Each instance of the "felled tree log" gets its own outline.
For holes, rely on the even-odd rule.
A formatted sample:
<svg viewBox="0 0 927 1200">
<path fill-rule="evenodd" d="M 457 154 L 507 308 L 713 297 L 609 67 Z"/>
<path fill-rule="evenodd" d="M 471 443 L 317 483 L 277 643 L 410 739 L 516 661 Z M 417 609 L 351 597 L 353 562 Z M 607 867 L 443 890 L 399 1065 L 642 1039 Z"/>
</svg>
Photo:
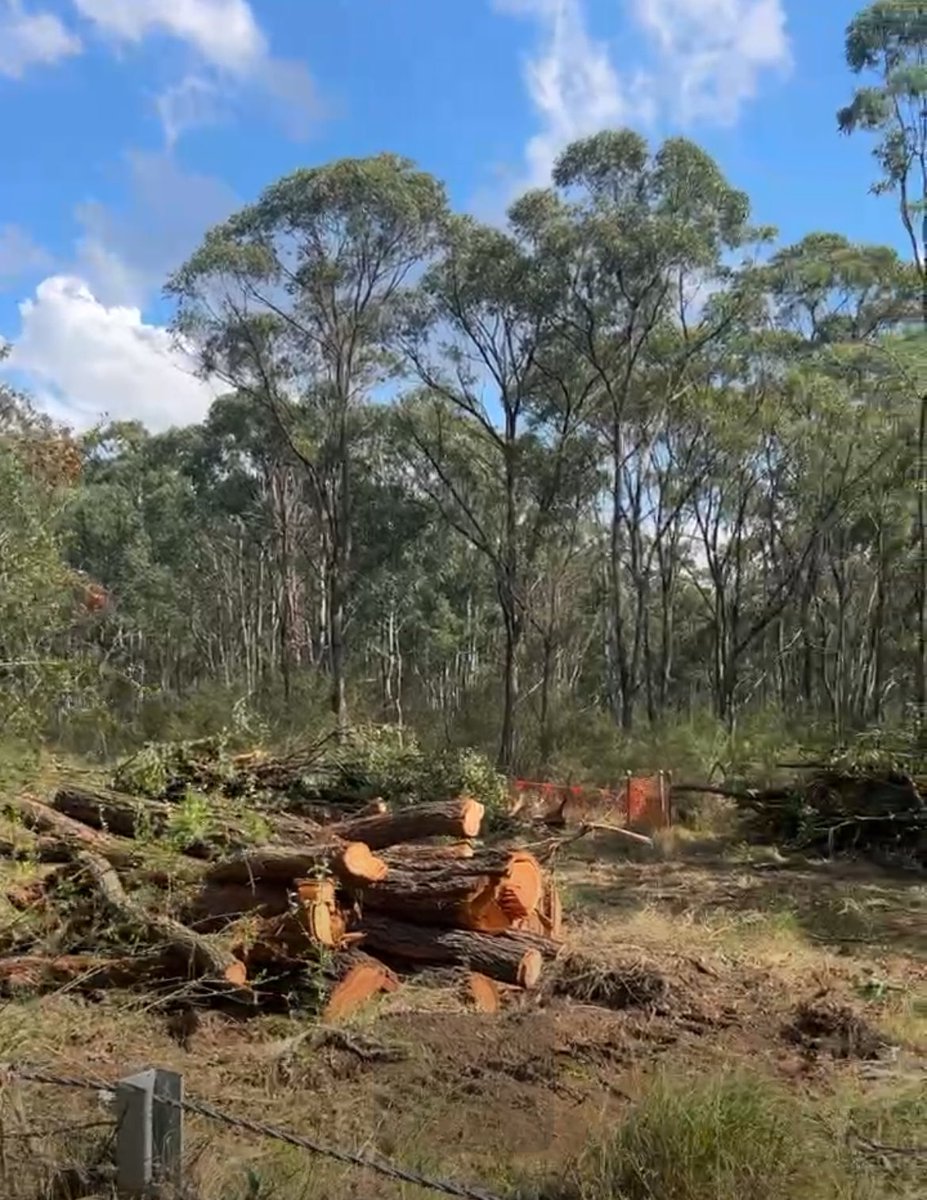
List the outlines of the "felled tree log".
<svg viewBox="0 0 927 1200">
<path fill-rule="evenodd" d="M 316 844 L 288 847 L 266 846 L 218 863 L 208 869 L 204 878 L 211 883 L 248 883 L 252 881 L 278 881 L 288 883 L 311 874 L 320 869 L 329 871 L 337 878 L 349 885 L 360 886 L 376 882 L 386 876 L 388 869 L 384 861 L 372 853 L 367 845 L 361 842 L 345 842 L 331 837 Z"/>
<path fill-rule="evenodd" d="M 410 843 L 384 850 L 380 855 L 390 869 L 402 869 L 412 865 L 420 869 L 447 867 L 449 861 L 467 860 L 474 858 L 476 851 L 472 843 L 467 840 L 448 844 Z"/>
<path fill-rule="evenodd" d="M 8 996 L 24 992 L 37 993 L 53 991 L 65 986 L 72 990 L 133 986 L 145 980 L 152 972 L 152 962 L 137 958 L 110 958 L 87 954 L 53 956 L 29 955 L 0 959 L 0 995 Z"/>
<path fill-rule="evenodd" d="M 528 852 L 483 850 L 461 861 L 409 859 L 404 868 L 390 868 L 384 879 L 365 888 L 360 897 L 363 908 L 387 913 L 424 924 L 491 932 L 508 929 L 515 922 L 533 913 L 543 896 L 544 878 L 540 865 Z M 395 851 L 392 861 L 399 860 L 400 851 Z"/>
<path fill-rule="evenodd" d="M 95 829 L 108 831 L 124 837 L 134 838 L 143 827 L 154 833 L 164 832 L 176 807 L 164 801 L 134 797 L 106 789 L 89 789 L 70 784 L 56 790 L 51 799 L 51 805 L 56 811 Z"/>
<path fill-rule="evenodd" d="M 375 850 L 406 842 L 416 842 L 433 837 L 450 837 L 458 839 L 472 839 L 478 837 L 484 813 L 484 806 L 473 798 L 461 797 L 454 800 L 409 806 L 395 812 L 361 817 L 341 822 L 330 828 L 329 832 L 347 841 L 360 841 Z"/>
<path fill-rule="evenodd" d="M 90 852 L 80 852 L 74 863 L 89 876 L 105 906 L 114 918 L 136 928 L 149 940 L 185 962 L 193 974 L 241 987 L 246 983 L 246 972 L 243 964 L 228 951 L 177 921 L 165 916 L 150 914 L 126 894 L 116 872 L 106 860 Z"/>
<path fill-rule="evenodd" d="M 400 984 L 394 973 L 377 960 L 366 955 L 355 953 L 346 972 L 331 988 L 322 1015 L 323 1022 L 333 1022 L 347 1018 L 376 996 L 384 993 L 395 992 Z"/>
<path fill-rule="evenodd" d="M 133 851 L 132 847 L 63 814 L 31 797 L 18 796 L 5 799 L 6 807 L 17 813 L 25 826 L 48 837 L 42 839 L 43 852 L 47 855 L 60 854 L 58 861 L 68 861 L 82 848 L 98 854 L 114 862 L 125 863 L 131 860 Z M 57 861 L 52 856 L 45 861 Z"/>
<path fill-rule="evenodd" d="M 289 905 L 287 884 L 273 881 L 254 881 L 250 883 L 219 883 L 209 882 L 193 897 L 181 915 L 183 922 L 195 927 L 198 932 L 213 932 L 225 928 L 244 915 L 252 915 L 263 918 L 282 915 L 287 912 Z"/>
<path fill-rule="evenodd" d="M 363 946 L 389 958 L 419 964 L 465 966 L 492 979 L 530 989 L 537 985 L 543 965 L 543 955 L 537 947 L 516 934 L 489 934 L 458 930 L 445 930 L 401 922 L 368 913 L 358 925 L 358 931 L 364 934 Z"/>
<path fill-rule="evenodd" d="M 50 803 L 54 810 L 96 830 L 103 830 L 128 838 L 136 838 L 145 834 L 161 836 L 169 832 L 177 814 L 177 805 L 168 801 L 138 797 L 106 789 L 89 789 L 68 783 L 55 792 Z M 216 805 L 210 813 L 210 828 L 204 841 L 193 839 L 182 851 L 190 857 L 207 858 L 214 856 L 216 850 L 244 849 L 254 841 L 254 832 L 221 805 Z M 289 843 L 300 842 L 315 836 L 316 828 L 309 822 L 285 813 L 260 814 L 267 827 L 268 837 Z"/>
</svg>

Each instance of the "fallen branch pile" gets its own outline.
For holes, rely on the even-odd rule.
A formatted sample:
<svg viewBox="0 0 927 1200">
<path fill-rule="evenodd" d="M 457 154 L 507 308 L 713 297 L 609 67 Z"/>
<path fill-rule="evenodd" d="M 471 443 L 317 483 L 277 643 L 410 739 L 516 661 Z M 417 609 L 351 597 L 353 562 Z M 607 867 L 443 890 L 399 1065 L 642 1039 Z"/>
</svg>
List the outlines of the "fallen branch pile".
<svg viewBox="0 0 927 1200">
<path fill-rule="evenodd" d="M 927 780 L 898 769 L 883 769 L 819 763 L 806 765 L 804 777 L 789 785 L 759 790 L 735 790 L 697 785 L 674 785 L 674 792 L 708 792 L 733 798 L 743 815 L 747 835 L 751 840 L 772 842 L 829 855 L 854 854 L 885 861 L 903 862 L 922 867 L 927 866 Z"/>
<path fill-rule="evenodd" d="M 262 1008 L 321 993 L 326 1020 L 347 1014 L 374 994 L 398 988 L 400 975 L 424 967 L 460 967 L 472 1002 L 487 1012 L 498 1008 L 501 988 L 535 989 L 547 961 L 557 957 L 562 933 L 562 908 L 557 891 L 538 858 L 526 848 L 479 844 L 484 805 L 468 797 L 391 809 L 381 802 L 324 824 L 289 812 L 244 810 L 223 797 L 196 809 L 201 828 L 178 822 L 180 798 L 141 796 L 68 784 L 57 789 L 45 802 L 29 796 L 10 802 L 17 835 L 0 844 L 0 854 L 47 863 L 40 887 L 8 892 L 7 901 L 28 917 L 12 934 L 0 930 L 0 992 L 60 987 L 169 986 L 195 981 L 195 998 Z"/>
</svg>

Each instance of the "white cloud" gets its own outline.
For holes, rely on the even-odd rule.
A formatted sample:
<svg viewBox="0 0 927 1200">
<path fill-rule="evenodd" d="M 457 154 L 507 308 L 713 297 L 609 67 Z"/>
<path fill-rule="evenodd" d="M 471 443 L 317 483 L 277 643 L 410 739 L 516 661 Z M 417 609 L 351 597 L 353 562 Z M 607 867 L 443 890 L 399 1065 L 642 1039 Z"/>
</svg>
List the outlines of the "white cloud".
<svg viewBox="0 0 927 1200">
<path fill-rule="evenodd" d="M 610 126 L 650 122 L 654 113 L 649 75 L 640 70 L 622 76 L 614 66 L 607 44 L 592 37 L 587 29 L 581 0 L 495 0 L 498 11 L 536 19 L 541 31 L 540 47 L 525 63 L 525 79 L 528 92 L 540 120 L 541 130 L 530 139 L 525 149 L 527 186 L 542 186 L 549 183 L 550 170 L 558 154 L 572 141 Z"/>
<path fill-rule="evenodd" d="M 0 285 L 10 282 L 32 271 L 47 269 L 51 264 L 51 257 L 43 248 L 37 245 L 26 231 L 14 224 L 0 225 Z"/>
<path fill-rule="evenodd" d="M 21 330 L 5 366 L 25 377 L 41 407 L 72 425 L 85 428 L 102 418 L 117 420 L 139 419 L 154 431 L 201 420 L 218 390 L 193 376 L 191 360 L 174 345 L 172 335 L 163 327 L 144 323 L 139 308 L 102 305 L 84 281 L 70 276 L 51 276 L 39 284 L 34 297 L 20 304 Z"/>
<path fill-rule="evenodd" d="M 0 0 L 0 75 L 19 80 L 31 66 L 52 64 L 80 52 L 82 47 L 79 39 L 67 29 L 58 17 L 50 13 L 28 11 L 20 0 Z"/>
<path fill-rule="evenodd" d="M 570 142 L 605 128 L 626 125 L 646 128 L 665 118 L 685 127 L 704 122 L 727 124 L 737 121 L 744 104 L 755 97 L 763 73 L 788 69 L 792 59 L 783 0 L 611 0 L 613 16 L 630 18 L 631 25 L 624 34 L 637 30 L 636 46 L 623 67 L 616 66 L 609 44 L 589 33 L 583 0 L 491 0 L 497 12 L 534 19 L 540 31 L 540 45 L 525 65 L 525 83 L 541 127 L 525 147 L 527 186 L 547 183 L 554 158 Z"/>
<path fill-rule="evenodd" d="M 164 133 L 167 148 L 172 149 L 183 134 L 192 129 L 212 124 L 219 120 L 222 114 L 221 92 L 215 82 L 199 75 L 186 75 L 180 82 L 167 87 L 157 98 L 156 105 Z"/>
<path fill-rule="evenodd" d="M 221 110 L 220 97 L 241 88 L 251 89 L 271 102 L 275 115 L 293 137 L 304 138 L 320 115 L 321 107 L 313 79 L 304 63 L 274 56 L 247 0 L 72 0 L 78 11 L 104 36 L 125 44 L 139 44 L 152 35 L 168 36 L 192 48 L 214 77 L 208 79 L 201 71 L 166 89 L 156 101 L 169 148 L 187 128 L 216 119 Z"/>
<path fill-rule="evenodd" d="M 788 70 L 792 59 L 783 0 L 633 0 L 633 11 L 639 25 L 652 40 L 661 65 L 660 76 L 673 117 L 686 126 L 706 120 L 724 125 L 736 123 L 744 104 L 755 97 L 764 72 Z"/>
<path fill-rule="evenodd" d="M 161 33 L 189 43 L 212 65 L 235 72 L 243 72 L 268 53 L 266 41 L 246 0 L 72 0 L 79 13 L 98 27 L 101 32 L 118 40 L 137 44 L 150 34 Z"/>
<path fill-rule="evenodd" d="M 127 155 L 130 180 L 129 200 L 119 212 L 95 202 L 87 202 L 77 209 L 84 233 L 78 243 L 75 273 L 88 280 L 96 296 L 107 304 L 126 304 L 142 306 L 163 287 L 168 275 L 188 257 L 209 227 L 226 218 L 240 203 L 233 189 L 215 176 L 186 171 L 172 155 L 134 151 Z"/>
</svg>

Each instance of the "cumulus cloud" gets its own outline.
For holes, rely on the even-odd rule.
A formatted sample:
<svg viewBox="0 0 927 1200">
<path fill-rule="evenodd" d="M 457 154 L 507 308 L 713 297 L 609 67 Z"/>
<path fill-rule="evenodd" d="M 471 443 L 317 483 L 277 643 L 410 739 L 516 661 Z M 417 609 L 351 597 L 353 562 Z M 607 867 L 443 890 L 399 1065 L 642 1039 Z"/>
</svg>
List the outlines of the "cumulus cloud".
<svg viewBox="0 0 927 1200">
<path fill-rule="evenodd" d="M 705 121 L 728 125 L 737 122 L 745 103 L 755 98 L 763 73 L 788 70 L 792 57 L 783 0 L 633 0 L 634 14 L 639 25 L 651 39 L 662 66 L 663 91 L 675 119 L 686 126 Z"/>
<path fill-rule="evenodd" d="M 314 81 L 303 62 L 274 56 L 247 0 L 72 0 L 79 13 L 94 25 L 100 34 L 120 44 L 139 44 L 153 34 L 175 39 L 193 49 L 204 67 L 214 72 L 211 78 L 198 73 L 168 88 L 157 101 L 169 146 L 187 129 L 202 123 L 206 113 L 211 121 L 221 110 L 217 98 L 238 88 L 255 91 L 272 104 L 275 114 L 293 136 L 304 137 L 322 112 Z"/>
<path fill-rule="evenodd" d="M 154 431 L 202 420 L 218 389 L 194 377 L 191 358 L 175 346 L 171 334 L 163 327 L 145 323 L 138 307 L 102 305 L 84 281 L 71 276 L 51 276 L 38 285 L 34 297 L 20 304 L 21 332 L 5 365 L 28 380 L 40 406 L 75 427 L 86 428 L 101 419 L 139 419 Z"/>
<path fill-rule="evenodd" d="M 0 0 L 0 75 L 15 79 L 21 79 L 29 68 L 38 65 L 50 65 L 80 52 L 82 47 L 79 38 L 67 29 L 58 17 L 50 13 L 28 11 L 21 0 Z"/>
</svg>

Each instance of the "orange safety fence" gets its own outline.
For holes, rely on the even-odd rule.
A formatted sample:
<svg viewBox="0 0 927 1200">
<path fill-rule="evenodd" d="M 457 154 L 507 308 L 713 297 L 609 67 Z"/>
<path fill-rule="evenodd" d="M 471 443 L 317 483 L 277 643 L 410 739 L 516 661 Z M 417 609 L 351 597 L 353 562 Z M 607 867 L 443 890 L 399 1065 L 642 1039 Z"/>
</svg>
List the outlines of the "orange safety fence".
<svg viewBox="0 0 927 1200">
<path fill-rule="evenodd" d="M 511 784 L 513 811 L 529 811 L 537 818 L 553 824 L 576 824 L 597 819 L 638 829 L 655 829 L 667 827 L 672 823 L 671 778 L 668 772 L 662 771 L 655 775 L 635 777 L 629 773 L 619 787 L 605 788 L 516 779 Z"/>
</svg>

